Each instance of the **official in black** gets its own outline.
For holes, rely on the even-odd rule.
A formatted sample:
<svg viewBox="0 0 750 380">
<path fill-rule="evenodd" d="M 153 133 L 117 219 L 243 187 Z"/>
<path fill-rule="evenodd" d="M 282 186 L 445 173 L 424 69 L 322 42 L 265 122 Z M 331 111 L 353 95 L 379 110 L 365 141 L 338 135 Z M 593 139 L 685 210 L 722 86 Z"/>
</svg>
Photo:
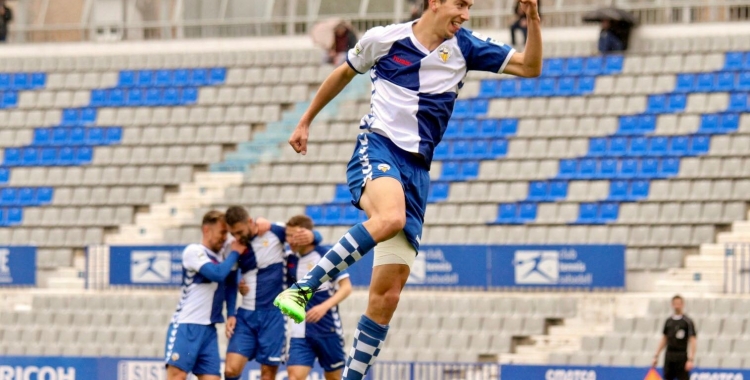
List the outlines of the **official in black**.
<svg viewBox="0 0 750 380">
<path fill-rule="evenodd" d="M 696 329 L 692 319 L 683 313 L 684 301 L 681 296 L 677 295 L 672 298 L 672 306 L 674 313 L 671 317 L 666 320 L 663 331 L 663 336 L 653 359 L 652 367 L 656 367 L 658 358 L 662 350 L 666 347 L 666 352 L 664 364 L 664 380 L 689 380 L 689 371 L 693 370 L 695 357 L 697 341 Z"/>
</svg>

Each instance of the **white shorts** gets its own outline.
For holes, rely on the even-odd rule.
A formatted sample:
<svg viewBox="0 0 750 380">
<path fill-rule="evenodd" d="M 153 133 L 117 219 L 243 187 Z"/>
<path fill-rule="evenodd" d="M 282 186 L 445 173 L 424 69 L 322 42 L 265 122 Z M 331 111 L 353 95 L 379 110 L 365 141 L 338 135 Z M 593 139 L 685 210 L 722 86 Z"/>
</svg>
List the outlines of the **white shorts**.
<svg viewBox="0 0 750 380">
<path fill-rule="evenodd" d="M 397 264 L 406 265 L 411 268 L 416 258 L 417 252 L 411 244 L 409 243 L 403 230 L 394 237 L 386 241 L 377 244 L 375 248 L 373 266 L 377 266 L 391 264 Z"/>
</svg>

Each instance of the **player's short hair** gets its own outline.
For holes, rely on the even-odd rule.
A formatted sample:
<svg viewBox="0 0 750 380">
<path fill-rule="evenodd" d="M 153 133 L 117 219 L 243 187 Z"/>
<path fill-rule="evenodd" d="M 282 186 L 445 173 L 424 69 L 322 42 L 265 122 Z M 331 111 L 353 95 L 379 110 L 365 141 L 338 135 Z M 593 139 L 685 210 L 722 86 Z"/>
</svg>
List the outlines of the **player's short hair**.
<svg viewBox="0 0 750 380">
<path fill-rule="evenodd" d="M 679 300 L 684 302 L 684 300 L 682 296 L 678 294 L 678 295 L 673 296 L 672 298 L 672 302 L 676 301 L 674 300 Z"/>
<path fill-rule="evenodd" d="M 204 215 L 202 219 L 202 226 L 213 225 L 214 225 L 219 222 L 224 221 L 225 217 L 225 215 L 221 212 L 216 210 L 213 210 L 209 211 L 205 214 Z"/>
<path fill-rule="evenodd" d="M 289 227 L 300 227 L 312 231 L 314 228 L 314 222 L 309 216 L 305 215 L 297 215 L 292 217 L 287 221 L 286 226 Z"/>
<path fill-rule="evenodd" d="M 429 4 L 430 0 L 424 0 L 422 5 L 422 9 L 423 11 L 428 9 L 429 8 Z M 447 0 L 435 0 L 438 1 L 441 3 L 443 3 Z"/>
<path fill-rule="evenodd" d="M 230 206 L 226 211 L 226 222 L 230 227 L 239 222 L 246 221 L 248 220 L 249 216 L 248 212 L 244 207 L 240 206 Z"/>
</svg>

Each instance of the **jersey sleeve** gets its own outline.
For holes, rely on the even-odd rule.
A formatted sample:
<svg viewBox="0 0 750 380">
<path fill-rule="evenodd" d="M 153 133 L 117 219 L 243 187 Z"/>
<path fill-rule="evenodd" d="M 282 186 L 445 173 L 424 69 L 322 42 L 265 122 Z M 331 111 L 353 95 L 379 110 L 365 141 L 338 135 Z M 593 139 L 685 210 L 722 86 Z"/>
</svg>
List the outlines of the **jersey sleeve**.
<svg viewBox="0 0 750 380">
<path fill-rule="evenodd" d="M 697 337 L 697 331 L 695 327 L 695 325 L 692 319 L 688 319 L 687 321 L 688 323 L 688 327 L 687 336 L 690 337 Z"/>
<path fill-rule="evenodd" d="M 280 223 L 273 223 L 270 228 L 270 232 L 272 232 L 279 240 L 283 244 L 286 240 L 286 229 L 284 224 Z"/>
<path fill-rule="evenodd" d="M 664 323 L 664 325 L 662 331 L 663 335 L 668 335 L 668 327 L 669 319 L 667 319 Z"/>
<path fill-rule="evenodd" d="M 472 71 L 484 71 L 498 73 L 502 73 L 515 52 L 514 48 L 488 37 L 485 37 L 478 33 L 462 29 L 459 40 L 459 45 L 466 61 L 467 70 Z"/>
<path fill-rule="evenodd" d="M 354 48 L 350 49 L 347 55 L 347 62 L 351 68 L 360 74 L 367 72 L 377 61 L 381 57 L 387 53 L 388 46 L 382 40 L 386 30 L 386 27 L 374 27 L 366 32 L 356 44 Z"/>
<path fill-rule="evenodd" d="M 332 280 L 334 284 L 338 285 L 338 283 L 342 280 L 350 277 L 349 273 L 345 270 L 339 272 Z"/>
<path fill-rule="evenodd" d="M 189 270 L 197 273 L 204 264 L 211 263 L 210 259 L 207 255 L 202 248 L 196 245 L 188 245 L 183 252 L 183 267 Z"/>
</svg>

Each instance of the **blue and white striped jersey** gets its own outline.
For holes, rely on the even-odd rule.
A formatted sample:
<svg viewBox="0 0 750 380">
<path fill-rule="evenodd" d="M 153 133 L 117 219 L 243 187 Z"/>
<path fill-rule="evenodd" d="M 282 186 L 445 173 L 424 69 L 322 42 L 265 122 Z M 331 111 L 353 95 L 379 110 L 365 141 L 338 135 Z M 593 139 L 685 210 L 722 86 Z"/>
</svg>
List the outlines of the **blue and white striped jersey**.
<svg viewBox="0 0 750 380">
<path fill-rule="evenodd" d="M 435 146 L 440 142 L 450 119 L 458 92 L 468 71 L 474 70 L 500 73 L 504 70 L 515 50 L 511 47 L 462 28 L 450 39 L 444 41 L 437 49 L 430 51 L 417 40 L 412 29 L 413 22 L 370 28 L 352 50 L 348 52 L 347 62 L 357 73 L 364 73 L 369 70 L 372 83 L 371 112 L 363 117 L 360 127 L 388 137 L 400 148 L 406 151 L 422 154 L 429 168 Z"/>
<path fill-rule="evenodd" d="M 222 263 L 230 251 L 228 242 L 226 243 L 220 252 L 216 253 L 201 244 L 190 244 L 184 249 L 182 261 L 183 269 L 183 280 L 181 297 L 173 319 L 173 323 L 183 324 L 188 323 L 206 325 L 225 322 L 222 314 L 225 298 L 224 283 L 219 283 L 212 281 L 198 272 L 203 265 L 211 263 L 216 264 Z"/>
<path fill-rule="evenodd" d="M 239 307 L 248 310 L 274 309 L 273 301 L 277 295 L 284 290 L 286 281 L 286 253 L 284 246 L 286 239 L 285 226 L 278 224 L 272 224 L 270 231 L 255 237 L 250 241 L 250 247 L 255 255 L 243 255 L 238 262 L 242 276 L 249 288 L 249 293 L 243 297 Z"/>
</svg>

